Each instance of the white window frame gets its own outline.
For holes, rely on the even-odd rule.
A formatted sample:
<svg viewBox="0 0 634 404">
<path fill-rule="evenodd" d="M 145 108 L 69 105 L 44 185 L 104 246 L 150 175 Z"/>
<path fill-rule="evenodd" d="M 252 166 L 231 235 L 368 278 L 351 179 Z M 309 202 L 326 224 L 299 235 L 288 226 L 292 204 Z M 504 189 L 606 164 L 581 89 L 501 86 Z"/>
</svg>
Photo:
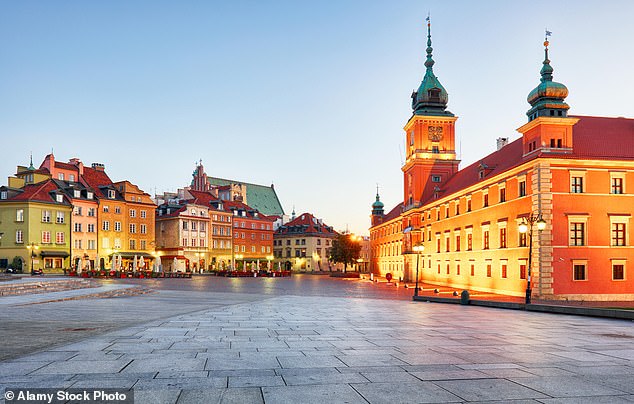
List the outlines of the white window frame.
<svg viewBox="0 0 634 404">
<path fill-rule="evenodd" d="M 612 281 L 618 282 L 622 282 L 627 281 L 627 264 L 626 266 L 627 260 L 625 259 L 610 259 L 611 263 L 610 267 L 611 271 L 611 277 Z M 614 279 L 614 268 L 613 270 L 614 265 L 623 265 L 623 279 Z"/>
</svg>

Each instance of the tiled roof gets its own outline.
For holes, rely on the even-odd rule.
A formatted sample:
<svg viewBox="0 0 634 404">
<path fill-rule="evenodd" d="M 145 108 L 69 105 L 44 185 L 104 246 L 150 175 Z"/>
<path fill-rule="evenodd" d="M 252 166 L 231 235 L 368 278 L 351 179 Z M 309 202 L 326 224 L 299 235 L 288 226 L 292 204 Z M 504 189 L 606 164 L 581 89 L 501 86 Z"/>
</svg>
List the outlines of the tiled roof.
<svg viewBox="0 0 634 404">
<path fill-rule="evenodd" d="M 303 213 L 291 221 L 278 228 L 276 232 L 278 234 L 283 234 L 292 232 L 295 233 L 324 234 L 329 235 L 335 235 L 336 233 L 333 228 L 322 223 L 310 213 Z M 295 229 L 300 231 L 291 231 Z"/>
<path fill-rule="evenodd" d="M 113 182 L 111 180 L 105 172 L 105 171 L 96 170 L 89 167 L 85 167 L 83 177 L 87 184 L 94 189 L 97 196 L 105 197 L 108 196 L 104 194 L 99 187 L 102 186 L 113 186 Z"/>
<path fill-rule="evenodd" d="M 398 217 L 402 212 L 403 210 L 403 203 L 399 203 L 383 217 L 383 222 L 386 222 Z"/>
<path fill-rule="evenodd" d="M 212 177 L 208 177 L 208 181 L 211 185 L 218 186 L 226 186 L 232 184 L 242 184 L 246 186 L 246 199 L 249 205 L 250 206 L 267 215 L 283 215 L 284 211 L 275 191 L 274 187 L 247 183 L 238 181 Z"/>
<path fill-rule="evenodd" d="M 259 219 L 273 222 L 275 219 L 267 215 L 262 213 L 250 206 L 238 201 L 223 201 L 223 207 L 225 211 L 230 212 L 236 209 L 239 210 L 243 210 L 247 212 L 248 217 L 254 219 Z M 258 217 L 256 218 L 253 214 L 256 210 L 258 213 Z"/>
<path fill-rule="evenodd" d="M 55 162 L 55 167 L 58 168 L 67 170 L 71 170 L 78 171 L 77 167 L 74 165 L 73 164 L 56 161 Z"/>
<path fill-rule="evenodd" d="M 58 203 L 55 199 L 51 194 L 52 191 L 56 191 L 58 188 L 53 180 L 47 180 L 36 184 L 32 184 L 26 185 L 21 189 L 24 191 L 11 198 L 6 200 L 15 201 L 28 201 L 49 202 L 53 202 Z M 64 201 L 67 202 L 66 196 Z"/>
<path fill-rule="evenodd" d="M 523 146 L 521 137 L 507 145 L 457 172 L 449 180 L 441 189 L 441 197 L 445 197 L 480 182 L 478 167 L 482 164 L 488 167 L 486 178 L 491 177 L 504 172 L 527 161 L 540 157 L 553 157 L 569 159 L 577 158 L 582 159 L 604 159 L 630 160 L 634 159 L 634 119 L 578 116 L 569 116 L 580 119 L 573 128 L 573 153 L 565 154 L 535 153 L 523 158 Z M 429 203 L 433 195 L 422 203 Z"/>
<path fill-rule="evenodd" d="M 569 157 L 576 158 L 582 158 L 630 160 L 634 159 L 634 119 L 622 118 L 614 118 L 583 116 L 570 116 L 581 120 L 573 127 L 573 154 Z"/>
<path fill-rule="evenodd" d="M 201 205 L 208 206 L 213 202 L 218 201 L 218 199 L 208 192 L 202 191 L 189 190 L 188 192 L 193 196 L 193 203 Z"/>
</svg>

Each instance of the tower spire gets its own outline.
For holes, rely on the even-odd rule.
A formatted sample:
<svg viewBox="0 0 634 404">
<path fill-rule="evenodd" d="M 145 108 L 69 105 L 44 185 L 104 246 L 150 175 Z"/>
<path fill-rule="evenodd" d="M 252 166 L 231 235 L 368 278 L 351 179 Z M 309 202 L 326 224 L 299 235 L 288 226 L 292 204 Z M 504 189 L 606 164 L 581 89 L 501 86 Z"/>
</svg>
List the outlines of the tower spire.
<svg viewBox="0 0 634 404">
<path fill-rule="evenodd" d="M 544 58 L 543 65 L 540 71 L 541 76 L 539 85 L 529 93 L 527 100 L 531 106 L 527 114 L 529 121 L 541 116 L 556 117 L 566 117 L 569 106 L 564 101 L 568 94 L 568 90 L 565 85 L 553 81 L 553 69 L 550 64 L 549 53 L 549 43 L 548 38 L 553 33 L 547 29 L 545 30 L 544 51 Z"/>
<path fill-rule="evenodd" d="M 35 170 L 35 166 L 34 168 L 33 164 L 32 151 L 30 154 L 30 166 L 27 168 L 30 170 Z"/>
<path fill-rule="evenodd" d="M 452 112 L 446 111 L 448 100 L 448 94 L 435 75 L 433 69 L 435 62 L 433 58 L 433 52 L 431 36 L 431 21 L 429 13 L 426 18 L 427 26 L 427 36 L 426 59 L 424 65 L 426 69 L 422 82 L 417 91 L 413 92 L 412 97 L 412 108 L 415 115 L 426 115 L 449 116 L 453 116 Z"/>
</svg>

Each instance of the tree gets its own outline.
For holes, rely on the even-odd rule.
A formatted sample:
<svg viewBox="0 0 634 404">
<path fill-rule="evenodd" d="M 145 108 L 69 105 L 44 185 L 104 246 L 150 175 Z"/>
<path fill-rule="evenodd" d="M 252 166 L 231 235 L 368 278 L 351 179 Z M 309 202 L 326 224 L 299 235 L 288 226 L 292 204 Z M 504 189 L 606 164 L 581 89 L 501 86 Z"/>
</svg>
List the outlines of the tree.
<svg viewBox="0 0 634 404">
<path fill-rule="evenodd" d="M 329 260 L 336 263 L 344 263 L 344 273 L 346 272 L 348 264 L 353 265 L 360 256 L 361 247 L 361 243 L 357 241 L 356 237 L 351 234 L 339 234 L 332 244 L 329 255 Z"/>
</svg>

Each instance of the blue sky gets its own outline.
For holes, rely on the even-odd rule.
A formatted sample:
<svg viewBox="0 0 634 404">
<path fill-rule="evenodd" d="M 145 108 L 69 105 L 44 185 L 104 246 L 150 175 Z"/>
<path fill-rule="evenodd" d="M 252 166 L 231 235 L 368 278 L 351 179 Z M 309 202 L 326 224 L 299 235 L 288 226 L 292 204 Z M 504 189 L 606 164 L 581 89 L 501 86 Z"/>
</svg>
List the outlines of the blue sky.
<svg viewBox="0 0 634 404">
<path fill-rule="evenodd" d="M 552 31 L 550 53 L 555 79 L 569 87 L 570 114 L 634 117 L 632 111 L 634 14 L 634 2 L 628 1 L 347 1 L 234 1 L 0 1 L 0 137 L 2 144 L 0 175 L 7 177 L 33 153 L 36 166 L 52 148 L 58 160 L 80 157 L 85 163 L 102 162 L 113 180 L 129 179 L 151 194 L 189 185 L 196 162 L 201 158 L 209 175 L 263 184 L 274 184 L 286 211 L 311 212 L 337 228 L 366 234 L 377 182 L 387 210 L 402 200 L 402 128 L 411 115 L 410 94 L 422 80 L 425 44 L 424 17 L 431 11 L 435 72 L 449 93 L 449 109 L 458 116 L 457 137 L 464 167 L 494 150 L 496 137 L 518 138 L 516 129 L 526 121 L 527 95 L 538 83 L 543 53 L 544 28 Z"/>
</svg>

